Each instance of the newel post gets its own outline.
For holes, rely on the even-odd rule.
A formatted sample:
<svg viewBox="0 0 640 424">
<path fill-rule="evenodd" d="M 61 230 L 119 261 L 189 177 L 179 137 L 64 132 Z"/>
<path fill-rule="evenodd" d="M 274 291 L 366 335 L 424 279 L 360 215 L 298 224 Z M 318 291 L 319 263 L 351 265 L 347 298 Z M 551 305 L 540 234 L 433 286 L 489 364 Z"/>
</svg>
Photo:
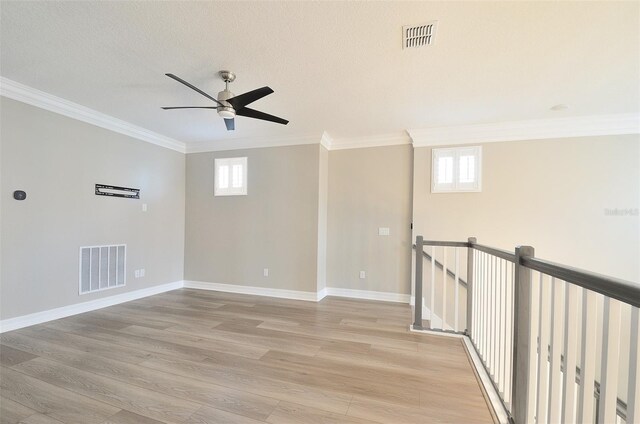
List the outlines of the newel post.
<svg viewBox="0 0 640 424">
<path fill-rule="evenodd" d="M 473 305 L 473 285 L 474 257 L 473 253 L 474 253 L 473 245 L 477 243 L 477 239 L 475 237 L 471 237 L 467 239 L 469 244 L 468 250 L 467 261 L 467 282 L 466 305 L 467 303 L 466 312 L 466 334 L 471 337 Z"/>
<path fill-rule="evenodd" d="M 415 297 L 414 306 L 414 321 L 413 328 L 417 330 L 422 329 L 422 305 L 423 297 L 422 292 L 423 270 L 423 236 L 416 236 L 415 261 L 415 284 L 414 293 Z"/>
<path fill-rule="evenodd" d="M 521 265 L 521 258 L 534 256 L 534 248 L 530 246 L 518 246 L 515 250 L 514 303 L 513 346 L 513 360 L 512 393 L 511 399 L 512 405 L 512 415 L 516 424 L 523 424 L 527 422 L 529 402 L 528 403 L 530 386 L 529 376 L 530 362 L 530 349 L 536 350 L 536 346 L 530 346 L 531 316 L 531 270 Z"/>
</svg>

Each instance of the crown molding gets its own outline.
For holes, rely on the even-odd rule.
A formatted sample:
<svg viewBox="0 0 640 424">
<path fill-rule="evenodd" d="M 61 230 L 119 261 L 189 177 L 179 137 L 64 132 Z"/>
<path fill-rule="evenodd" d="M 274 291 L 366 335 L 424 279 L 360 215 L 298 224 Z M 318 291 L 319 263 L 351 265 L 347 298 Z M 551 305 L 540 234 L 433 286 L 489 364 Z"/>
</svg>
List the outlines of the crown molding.
<svg viewBox="0 0 640 424">
<path fill-rule="evenodd" d="M 81 121 L 169 149 L 184 153 L 186 149 L 185 143 L 176 140 L 162 135 L 75 103 L 0 76 L 0 95 L 18 101 L 28 104 Z"/>
<path fill-rule="evenodd" d="M 325 149 L 330 150 L 333 143 L 333 138 L 325 131 L 324 131 L 320 140 L 320 143 Z"/>
<path fill-rule="evenodd" d="M 415 147 L 468 144 L 559 138 L 631 134 L 640 134 L 640 114 L 617 114 L 613 115 L 602 115 L 504 122 L 498 123 L 465 125 L 461 126 L 438 127 L 408 130 Z"/>
<path fill-rule="evenodd" d="M 396 133 L 368 136 L 331 139 L 328 150 L 338 150 L 362 148 L 400 145 L 411 144 L 411 139 L 406 131 Z"/>
<path fill-rule="evenodd" d="M 325 134 L 317 134 L 279 136 L 272 136 L 252 137 L 214 140 L 197 143 L 191 143 L 187 144 L 186 153 L 196 153 L 222 151 L 261 148 L 278 147 L 315 144 L 321 144 Z"/>
</svg>

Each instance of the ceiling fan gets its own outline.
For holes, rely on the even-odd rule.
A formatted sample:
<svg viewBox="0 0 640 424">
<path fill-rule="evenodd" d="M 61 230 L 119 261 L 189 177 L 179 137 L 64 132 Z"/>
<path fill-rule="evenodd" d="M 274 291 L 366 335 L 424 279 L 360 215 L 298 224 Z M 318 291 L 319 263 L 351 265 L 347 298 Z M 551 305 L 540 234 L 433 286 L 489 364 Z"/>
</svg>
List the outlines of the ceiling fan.
<svg viewBox="0 0 640 424">
<path fill-rule="evenodd" d="M 211 100 L 212 100 L 218 105 L 208 107 L 202 106 L 161 107 L 165 110 L 178 109 L 216 109 L 219 116 L 223 118 L 228 131 L 235 130 L 235 116 L 243 116 L 282 124 L 285 125 L 290 121 L 246 107 L 249 104 L 274 92 L 271 88 L 267 86 L 253 90 L 243 94 L 236 96 L 229 89 L 229 84 L 235 80 L 236 76 L 233 72 L 224 70 L 218 73 L 225 82 L 225 89 L 217 94 L 217 99 L 213 97 L 184 80 L 171 73 L 164 74 L 181 83 Z"/>
</svg>

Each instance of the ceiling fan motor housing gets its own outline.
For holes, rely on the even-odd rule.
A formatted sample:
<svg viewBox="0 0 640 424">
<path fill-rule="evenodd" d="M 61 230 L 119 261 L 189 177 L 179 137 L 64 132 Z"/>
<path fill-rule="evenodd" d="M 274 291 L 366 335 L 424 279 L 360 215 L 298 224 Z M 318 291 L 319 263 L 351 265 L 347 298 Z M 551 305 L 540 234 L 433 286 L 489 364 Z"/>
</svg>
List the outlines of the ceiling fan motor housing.
<svg viewBox="0 0 640 424">
<path fill-rule="evenodd" d="M 217 97 L 218 101 L 224 105 L 223 107 L 218 106 L 217 111 L 219 116 L 225 119 L 230 119 L 234 118 L 236 114 L 234 108 L 225 100 L 235 97 L 235 94 L 230 91 L 226 89 L 219 92 Z"/>
</svg>

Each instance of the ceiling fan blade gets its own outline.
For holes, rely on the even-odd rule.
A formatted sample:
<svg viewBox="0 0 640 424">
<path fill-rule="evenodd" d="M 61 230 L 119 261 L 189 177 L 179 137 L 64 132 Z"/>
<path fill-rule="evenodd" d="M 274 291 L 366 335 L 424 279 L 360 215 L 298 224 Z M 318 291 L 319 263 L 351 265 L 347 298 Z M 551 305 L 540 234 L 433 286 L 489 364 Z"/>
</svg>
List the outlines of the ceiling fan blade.
<svg viewBox="0 0 640 424">
<path fill-rule="evenodd" d="M 235 122 L 234 118 L 230 118 L 232 119 L 224 119 L 227 130 L 230 131 L 235 129 Z"/>
<path fill-rule="evenodd" d="M 274 92 L 269 86 L 265 86 L 240 95 L 234 97 L 226 100 L 237 110 L 253 102 L 270 94 Z"/>
<path fill-rule="evenodd" d="M 224 106 L 217 99 L 213 97 L 201 90 L 189 83 L 173 74 L 169 73 L 165 74 L 165 75 L 181 83 L 199 93 L 208 98 L 216 103 L 221 106 Z"/>
<path fill-rule="evenodd" d="M 198 107 L 195 106 L 191 107 L 163 107 L 161 108 L 165 110 L 180 109 L 217 109 L 217 107 L 216 106 L 212 107 Z"/>
<path fill-rule="evenodd" d="M 252 109 L 244 107 L 236 111 L 236 116 L 243 116 L 273 122 L 282 124 L 287 125 L 289 121 L 272 115 L 267 114 L 263 112 Z"/>
</svg>

